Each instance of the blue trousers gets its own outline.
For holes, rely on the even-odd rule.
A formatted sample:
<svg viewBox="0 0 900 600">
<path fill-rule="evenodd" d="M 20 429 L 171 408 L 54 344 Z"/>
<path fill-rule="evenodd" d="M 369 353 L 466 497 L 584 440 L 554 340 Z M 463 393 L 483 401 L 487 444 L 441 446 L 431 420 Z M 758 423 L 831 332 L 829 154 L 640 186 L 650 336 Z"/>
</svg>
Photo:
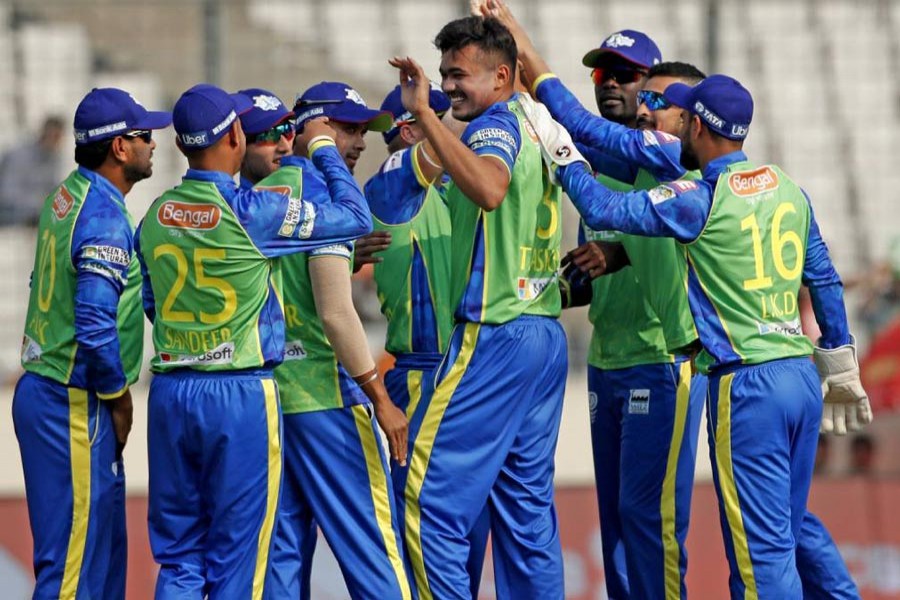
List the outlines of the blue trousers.
<svg viewBox="0 0 900 600">
<path fill-rule="evenodd" d="M 13 419 L 22 459 L 29 516 L 34 543 L 35 599 L 78 598 L 124 599 L 125 566 L 122 558 L 127 552 L 125 532 L 124 494 L 124 473 L 108 406 L 86 390 L 68 387 L 39 375 L 26 373 L 19 380 L 13 398 Z"/>
<path fill-rule="evenodd" d="M 816 516 L 806 510 L 801 519 L 799 534 L 792 530 L 796 543 L 795 554 L 796 569 L 801 582 L 802 596 L 805 600 L 853 600 L 861 598 L 859 592 L 836 546 L 826 528 Z M 713 445 L 715 440 L 711 431 L 710 440 L 713 467 L 717 466 Z M 804 393 L 811 394 L 810 389 L 801 389 L 798 397 Z M 704 380 L 703 393 L 707 394 Z M 815 446 L 812 447 L 813 458 L 815 454 Z M 781 499 L 782 505 L 787 499 Z M 695 380 L 695 387 L 700 387 Z M 808 369 L 804 363 L 803 368 Z"/>
<path fill-rule="evenodd" d="M 803 598 L 803 589 L 796 561 L 796 540 L 800 539 L 812 474 L 822 408 L 820 385 L 815 366 L 805 357 L 739 367 L 710 375 L 707 407 L 711 459 L 720 510 L 720 519 L 730 571 L 729 584 L 732 598 L 775 598 L 786 600 Z"/>
<path fill-rule="evenodd" d="M 402 546 L 393 505 L 393 492 L 386 459 L 369 405 L 355 405 L 345 408 L 284 415 L 285 447 L 285 476 L 282 503 L 279 509 L 270 575 L 269 598 L 297 598 L 301 591 L 300 572 L 308 557 L 303 555 L 313 518 L 321 529 L 340 566 L 351 597 L 355 599 L 388 600 L 409 600 L 411 593 L 403 562 Z"/>
<path fill-rule="evenodd" d="M 673 364 L 651 364 L 612 370 L 602 370 L 589 365 L 588 374 L 592 446 L 601 529 L 601 537 L 607 592 L 610 599 L 640 598 L 645 599 L 685 597 L 684 575 L 687 567 L 687 557 L 685 549 L 703 396 L 691 388 L 690 362 L 682 358 Z"/>
<path fill-rule="evenodd" d="M 469 536 L 489 503 L 497 598 L 554 600 L 564 598 L 561 546 L 553 498 L 554 454 L 558 435 L 567 365 L 565 333 L 555 319 L 525 316 L 501 325 L 469 323 L 457 325 L 437 376 L 434 393 L 427 405 L 420 403 L 417 413 L 422 413 L 411 457 L 404 497 L 406 542 L 420 600 L 471 598 L 471 586 L 466 566 L 470 556 Z"/>
<path fill-rule="evenodd" d="M 262 599 L 282 478 L 281 419 L 276 386 L 270 371 L 242 371 L 223 373 L 180 372 L 156 375 L 150 385 L 148 446 L 149 454 L 149 534 L 154 559 L 160 566 L 156 589 L 156 599 Z"/>
<path fill-rule="evenodd" d="M 415 444 L 415 440 L 434 390 L 434 375 L 443 355 L 398 355 L 395 367 L 385 374 L 385 383 L 388 393 L 396 405 L 405 411 L 409 420 L 409 455 L 411 456 Z M 467 537 L 469 544 L 469 556 L 465 566 L 469 578 L 471 598 L 477 598 L 481 581 L 490 528 L 490 507 L 485 506 L 474 527 Z M 391 472 L 396 499 L 396 508 L 399 522 L 403 523 L 405 516 L 405 490 L 408 474 L 408 468 L 394 463 Z M 412 572 L 412 566 L 407 562 L 408 572 Z M 423 407 L 419 410 L 420 403 L 424 403 Z"/>
</svg>

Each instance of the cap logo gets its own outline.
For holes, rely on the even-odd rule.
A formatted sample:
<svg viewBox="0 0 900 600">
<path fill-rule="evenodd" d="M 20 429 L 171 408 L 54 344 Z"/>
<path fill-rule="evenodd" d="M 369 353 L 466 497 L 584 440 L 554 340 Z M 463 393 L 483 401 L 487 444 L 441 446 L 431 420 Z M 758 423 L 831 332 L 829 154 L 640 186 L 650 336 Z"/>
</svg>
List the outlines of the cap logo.
<svg viewBox="0 0 900 600">
<path fill-rule="evenodd" d="M 231 124 L 237 117 L 237 115 L 233 109 L 226 117 L 226 118 L 213 128 L 212 131 L 213 136 L 217 135 L 223 130 Z"/>
<path fill-rule="evenodd" d="M 125 121 L 122 121 L 102 126 L 94 129 L 90 129 L 87 133 L 88 137 L 92 137 L 127 129 L 127 125 Z"/>
<path fill-rule="evenodd" d="M 697 114 L 708 123 L 717 129 L 722 130 L 725 125 L 725 121 L 720 117 L 710 110 L 700 101 L 696 101 L 694 105 L 694 112 Z"/>
<path fill-rule="evenodd" d="M 363 106 L 367 106 L 365 100 L 361 96 L 355 89 L 349 88 L 345 88 L 346 95 L 346 99 Z"/>
<path fill-rule="evenodd" d="M 603 46 L 615 48 L 622 47 L 632 47 L 635 43 L 635 39 L 629 37 L 617 32 L 612 35 L 604 41 Z"/>
<path fill-rule="evenodd" d="M 729 176 L 728 183 L 731 190 L 737 195 L 741 197 L 747 197 L 771 191 L 777 188 L 779 184 L 778 175 L 768 166 L 763 167 L 752 171 L 734 173 Z"/>
<path fill-rule="evenodd" d="M 748 134 L 749 127 L 746 125 L 736 124 L 731 125 L 731 135 L 743 138 Z"/>
<path fill-rule="evenodd" d="M 314 116 L 324 114 L 324 107 L 316 107 L 302 113 L 297 116 L 298 123 L 302 123 L 304 121 Z"/>
<path fill-rule="evenodd" d="M 276 97 L 269 95 L 258 95 L 253 97 L 254 107 L 264 111 L 274 111 L 280 109 L 281 103 Z"/>
<path fill-rule="evenodd" d="M 184 146 L 204 146 L 208 144 L 208 136 L 206 132 L 197 132 L 193 133 L 189 133 L 181 134 L 178 136 Z"/>
<path fill-rule="evenodd" d="M 162 204 L 158 210 L 157 215 L 158 222 L 165 227 L 199 230 L 208 230 L 216 228 L 221 218 L 221 210 L 217 206 L 209 204 L 191 204 L 173 201 L 167 201 Z"/>
</svg>

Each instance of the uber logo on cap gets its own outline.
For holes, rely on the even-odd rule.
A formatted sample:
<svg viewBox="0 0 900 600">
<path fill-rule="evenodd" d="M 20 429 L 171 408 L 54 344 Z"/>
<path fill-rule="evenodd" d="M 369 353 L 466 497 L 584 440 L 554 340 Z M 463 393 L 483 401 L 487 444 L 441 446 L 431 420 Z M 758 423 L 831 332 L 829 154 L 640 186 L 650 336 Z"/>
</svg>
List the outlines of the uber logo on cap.
<svg viewBox="0 0 900 600">
<path fill-rule="evenodd" d="M 650 389 L 632 389 L 630 392 L 630 396 L 628 406 L 628 414 L 649 414 L 649 407 Z"/>
</svg>

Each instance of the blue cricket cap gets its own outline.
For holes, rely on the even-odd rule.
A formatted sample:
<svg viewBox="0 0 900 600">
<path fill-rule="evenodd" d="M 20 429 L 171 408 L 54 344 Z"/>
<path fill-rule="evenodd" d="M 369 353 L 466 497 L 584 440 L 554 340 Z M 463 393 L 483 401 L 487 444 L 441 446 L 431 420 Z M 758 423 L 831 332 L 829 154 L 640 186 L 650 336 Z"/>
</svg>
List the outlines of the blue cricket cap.
<svg viewBox="0 0 900 600">
<path fill-rule="evenodd" d="M 301 131 L 306 121 L 323 116 L 335 121 L 349 123 L 366 124 L 369 130 L 381 132 L 389 131 L 393 124 L 393 118 L 390 112 L 376 110 L 368 107 L 365 101 L 359 93 L 349 85 L 341 82 L 321 82 L 306 90 L 303 94 L 297 97 L 294 108 L 294 112 L 297 116 L 297 129 Z"/>
<path fill-rule="evenodd" d="M 256 88 L 251 88 L 238 91 L 238 93 L 245 96 L 251 101 L 252 105 L 248 111 L 240 115 L 242 127 L 245 133 L 249 135 L 262 133 L 290 118 L 294 115 L 275 94 L 267 90 Z"/>
<path fill-rule="evenodd" d="M 697 115 L 712 130 L 723 137 L 733 140 L 742 140 L 746 138 L 752 118 L 754 105 L 750 92 L 736 80 L 726 75 L 716 74 L 708 77 L 693 87 L 680 83 L 674 83 L 668 86 L 664 92 L 664 96 L 668 101 Z"/>
<path fill-rule="evenodd" d="M 599 47 L 586 53 L 582 60 L 583 64 L 588 67 L 593 68 L 600 66 L 603 59 L 610 56 L 622 59 L 644 69 L 648 69 L 654 65 L 659 64 L 662 60 L 661 52 L 656 44 L 650 37 L 643 33 L 635 30 L 626 29 L 614 33 L 605 39 Z"/>
<path fill-rule="evenodd" d="M 404 108 L 401 98 L 401 88 L 398 84 L 385 98 L 381 105 L 381 110 L 390 112 L 393 117 L 392 128 L 383 133 L 384 141 L 389 144 L 399 133 L 401 125 L 415 121 L 411 113 Z M 449 110 L 452 102 L 436 82 L 430 82 L 429 105 L 439 116 Z"/>
<path fill-rule="evenodd" d="M 73 125 L 76 145 L 84 145 L 115 137 L 134 130 L 152 130 L 165 128 L 172 124 L 172 114 L 164 111 L 148 111 L 127 92 L 116 88 L 95 88 L 84 97 L 77 107 Z"/>
<path fill-rule="evenodd" d="M 187 149 L 200 149 L 209 147 L 225 135 L 238 116 L 251 109 L 253 104 L 249 98 L 241 94 L 230 94 L 215 86 L 208 84 L 198 84 L 183 93 L 176 103 L 173 110 L 173 124 L 180 144 Z"/>
</svg>

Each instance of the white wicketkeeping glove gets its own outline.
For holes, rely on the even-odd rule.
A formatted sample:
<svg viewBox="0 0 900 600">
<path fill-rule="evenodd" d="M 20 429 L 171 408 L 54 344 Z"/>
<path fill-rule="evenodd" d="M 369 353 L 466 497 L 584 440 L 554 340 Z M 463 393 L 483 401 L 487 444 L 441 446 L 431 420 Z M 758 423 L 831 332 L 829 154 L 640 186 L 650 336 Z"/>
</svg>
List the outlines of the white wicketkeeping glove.
<svg viewBox="0 0 900 600">
<path fill-rule="evenodd" d="M 552 183 L 559 185 L 555 172 L 557 167 L 580 161 L 588 165 L 586 160 L 577 149 L 568 131 L 552 118 L 546 106 L 535 102 L 528 94 L 520 93 L 518 101 L 528 121 L 532 127 L 539 140 L 543 159 Z"/>
<path fill-rule="evenodd" d="M 851 343 L 832 349 L 814 348 L 814 360 L 820 377 L 824 401 L 822 421 L 820 430 L 824 433 L 834 432 L 838 435 L 845 435 L 848 431 L 856 431 L 873 420 L 873 416 L 869 401 L 861 382 L 855 342 L 851 335 Z"/>
</svg>

